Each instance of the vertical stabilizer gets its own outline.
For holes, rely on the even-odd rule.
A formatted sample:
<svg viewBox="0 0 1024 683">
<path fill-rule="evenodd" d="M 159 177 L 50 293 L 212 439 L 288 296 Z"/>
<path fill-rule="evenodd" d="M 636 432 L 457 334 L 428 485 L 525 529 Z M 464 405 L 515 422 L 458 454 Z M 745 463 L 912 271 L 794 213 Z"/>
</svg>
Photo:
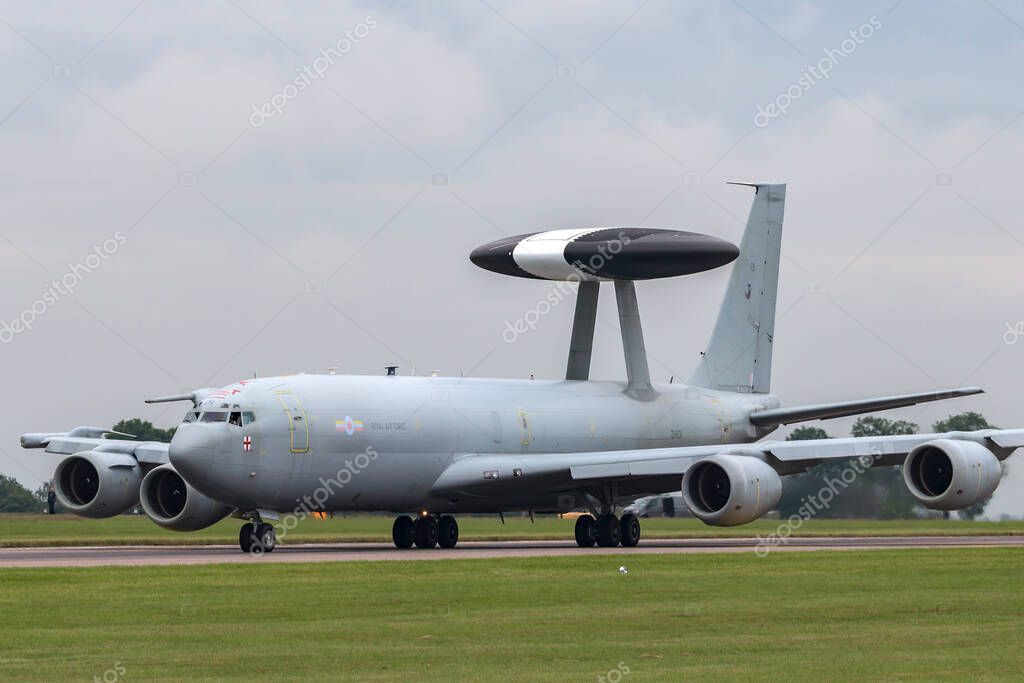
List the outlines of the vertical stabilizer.
<svg viewBox="0 0 1024 683">
<path fill-rule="evenodd" d="M 765 393 L 770 391 L 771 369 L 783 219 L 786 188 L 785 184 L 748 184 L 755 188 L 755 195 L 740 248 L 740 254 L 735 263 L 711 339 L 689 383 L 694 386 L 731 391 Z"/>
</svg>

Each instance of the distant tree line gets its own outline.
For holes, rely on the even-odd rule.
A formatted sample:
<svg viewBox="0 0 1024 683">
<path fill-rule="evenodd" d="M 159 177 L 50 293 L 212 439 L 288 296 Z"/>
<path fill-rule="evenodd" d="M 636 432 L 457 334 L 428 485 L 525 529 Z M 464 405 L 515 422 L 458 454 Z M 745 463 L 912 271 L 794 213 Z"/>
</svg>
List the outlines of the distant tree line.
<svg viewBox="0 0 1024 683">
<path fill-rule="evenodd" d="M 131 434 L 135 440 L 144 441 L 153 441 L 169 443 L 177 428 L 175 427 L 164 429 L 156 427 L 150 422 L 142 420 L 138 418 L 123 420 L 114 425 L 112 430 L 116 432 L 120 432 L 124 434 Z M 108 438 L 117 439 L 128 439 L 128 437 L 112 435 Z"/>
</svg>

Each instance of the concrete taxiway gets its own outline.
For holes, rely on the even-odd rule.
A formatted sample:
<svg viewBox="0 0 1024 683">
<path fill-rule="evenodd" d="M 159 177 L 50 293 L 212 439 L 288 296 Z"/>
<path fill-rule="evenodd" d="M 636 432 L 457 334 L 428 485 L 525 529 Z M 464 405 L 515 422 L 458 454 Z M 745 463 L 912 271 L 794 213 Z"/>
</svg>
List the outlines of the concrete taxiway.
<svg viewBox="0 0 1024 683">
<path fill-rule="evenodd" d="M 307 544 L 281 545 L 273 553 L 256 556 L 243 553 L 235 546 L 125 546 L 0 548 L 0 567 L 56 567 L 182 565 L 222 563 L 426 560 L 568 556 L 709 553 L 738 553 L 765 554 L 766 546 L 757 538 L 643 540 L 637 548 L 598 548 L 582 549 L 569 541 L 461 542 L 456 549 L 399 550 L 386 543 Z M 770 552 L 936 548 L 1024 547 L 1024 535 L 1010 536 L 794 538 L 785 543 L 766 548 Z"/>
</svg>

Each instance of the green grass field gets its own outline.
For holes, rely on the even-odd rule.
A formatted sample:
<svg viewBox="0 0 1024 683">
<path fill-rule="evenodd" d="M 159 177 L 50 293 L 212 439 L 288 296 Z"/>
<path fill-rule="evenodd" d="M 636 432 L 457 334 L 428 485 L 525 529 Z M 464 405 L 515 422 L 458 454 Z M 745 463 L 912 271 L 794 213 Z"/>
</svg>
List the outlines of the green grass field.
<svg viewBox="0 0 1024 683">
<path fill-rule="evenodd" d="M 1024 663 L 1020 629 L 1024 613 L 1023 548 L 775 553 L 761 559 L 753 554 L 593 556 L 481 560 L 222 565 L 175 567 L 0 570 L 0 680 L 117 680 L 270 679 L 595 681 L 708 680 L 1019 680 Z"/>
<path fill-rule="evenodd" d="M 204 544 L 236 543 L 240 521 L 229 519 L 201 532 L 179 533 L 163 530 L 143 516 L 121 516 L 104 520 L 90 520 L 67 515 L 0 514 L 0 546 Z M 1024 533 L 1024 522 L 967 522 L 935 520 L 873 521 L 869 520 L 810 520 L 799 529 L 798 534 L 829 536 L 902 535 L 998 535 Z M 459 521 L 462 540 L 572 539 L 574 521 L 538 516 L 535 523 L 524 517 L 510 515 L 503 526 L 497 517 L 460 516 Z M 327 543 L 362 541 L 390 542 L 392 518 L 383 516 L 356 515 L 320 521 L 309 519 L 285 534 L 284 543 L 312 542 Z M 777 528 L 779 521 L 766 519 L 745 526 L 730 528 L 709 527 L 694 519 L 651 518 L 643 521 L 643 534 L 649 538 L 694 538 L 767 535 Z"/>
</svg>

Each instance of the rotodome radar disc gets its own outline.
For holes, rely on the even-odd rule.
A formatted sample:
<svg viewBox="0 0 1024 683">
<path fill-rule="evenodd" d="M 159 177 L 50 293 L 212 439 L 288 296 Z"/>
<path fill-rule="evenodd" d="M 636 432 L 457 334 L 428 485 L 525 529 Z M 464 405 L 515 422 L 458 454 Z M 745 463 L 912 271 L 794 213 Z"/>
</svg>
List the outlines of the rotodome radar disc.
<svg viewBox="0 0 1024 683">
<path fill-rule="evenodd" d="M 527 278 L 555 280 L 643 280 L 681 276 L 713 269 L 728 264 L 737 258 L 740 250 L 730 242 L 707 235 L 679 230 L 629 227 L 610 227 L 606 228 L 562 229 L 525 234 L 504 238 L 481 246 L 471 251 L 470 260 L 477 266 L 497 273 Z"/>
</svg>

